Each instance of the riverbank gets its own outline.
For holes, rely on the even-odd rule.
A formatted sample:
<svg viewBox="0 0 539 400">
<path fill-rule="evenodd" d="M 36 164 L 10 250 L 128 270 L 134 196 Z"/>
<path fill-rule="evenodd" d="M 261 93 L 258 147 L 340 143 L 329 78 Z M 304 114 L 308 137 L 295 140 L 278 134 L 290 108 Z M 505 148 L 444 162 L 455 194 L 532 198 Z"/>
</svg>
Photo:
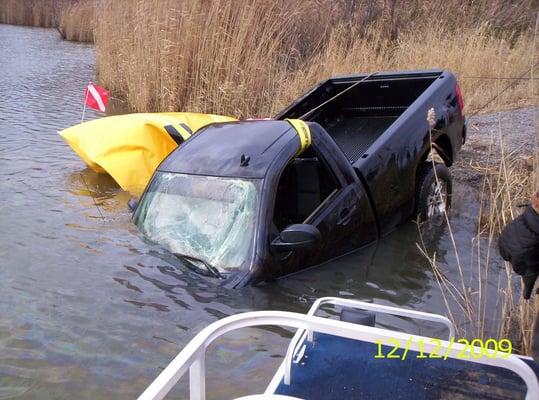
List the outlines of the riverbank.
<svg viewBox="0 0 539 400">
<path fill-rule="evenodd" d="M 3 0 L 0 4 L 0 23 L 15 25 L 20 25 L 40 27 L 54 27 L 58 26 L 58 20 L 63 9 L 77 2 L 77 0 Z"/>
<path fill-rule="evenodd" d="M 499 167 L 502 155 L 516 159 L 523 170 L 528 171 L 531 175 L 533 168 L 533 157 L 537 151 L 534 146 L 535 135 L 537 128 L 537 119 L 539 115 L 539 108 L 532 107 L 475 115 L 468 119 L 468 134 L 466 143 L 462 148 L 458 159 L 452 168 L 455 178 L 477 187 L 483 178 L 486 169 L 495 169 Z"/>
<path fill-rule="evenodd" d="M 0 4 L 0 23 L 14 25 L 19 25 L 50 28 L 56 28 L 62 38 L 69 41 L 88 42 L 93 42 L 96 23 L 96 14 L 99 8 L 99 4 L 97 0 L 3 0 Z"/>
<path fill-rule="evenodd" d="M 82 2 L 77 2 L 64 6 L 59 15 L 57 29 L 63 39 L 71 41 L 94 43 L 94 34 L 97 23 L 97 14 L 98 10 L 93 0 L 92 1 Z"/>
</svg>

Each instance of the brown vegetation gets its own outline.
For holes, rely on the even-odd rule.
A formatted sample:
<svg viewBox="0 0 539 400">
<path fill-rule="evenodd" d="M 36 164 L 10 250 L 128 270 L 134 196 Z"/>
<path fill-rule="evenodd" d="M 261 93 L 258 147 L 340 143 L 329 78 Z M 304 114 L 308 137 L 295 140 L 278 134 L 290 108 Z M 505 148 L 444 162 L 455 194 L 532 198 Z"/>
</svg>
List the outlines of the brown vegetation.
<svg viewBox="0 0 539 400">
<path fill-rule="evenodd" d="M 506 82 L 472 77 L 513 77 L 527 72 L 532 43 L 529 26 L 533 15 L 531 1 L 476 1 L 463 4 L 459 1 L 322 1 L 248 0 L 240 2 L 232 0 L 217 0 L 206 2 L 188 2 L 176 0 L 163 0 L 158 3 L 105 0 L 96 30 L 97 68 L 100 80 L 135 111 L 182 110 L 223 113 L 240 117 L 272 115 L 315 83 L 333 74 L 385 70 L 440 67 L 454 71 L 460 77 L 469 110 L 478 109 L 503 88 Z M 501 95 L 500 107 L 526 104 L 529 81 L 522 80 Z"/>
<path fill-rule="evenodd" d="M 537 0 L 483 0 L 469 1 L 447 0 L 274 0 L 217 0 L 207 1 L 163 0 L 158 2 L 122 0 L 3 0 L 0 4 L 0 22 L 44 26 L 57 26 L 63 37 L 69 40 L 88 41 L 96 40 L 98 74 L 101 82 L 111 89 L 116 97 L 126 101 L 127 108 L 137 111 L 186 110 L 229 114 L 240 117 L 272 115 L 315 83 L 333 74 L 419 68 L 443 68 L 453 70 L 460 79 L 469 111 L 491 111 L 493 106 L 482 107 L 499 92 L 503 92 L 496 106 L 504 108 L 529 104 L 529 80 L 519 80 L 508 90 L 503 90 L 507 81 L 476 78 L 481 77 L 514 77 L 522 75 L 530 67 L 526 60 L 532 49 L 531 29 L 537 8 Z"/>
<path fill-rule="evenodd" d="M 431 265 L 445 301 L 449 317 L 457 327 L 458 337 L 487 339 L 491 337 L 510 339 L 516 350 L 524 354 L 531 354 L 532 325 L 535 312 L 532 301 L 521 301 L 521 291 L 518 284 L 519 280 L 509 263 L 504 263 L 501 271 L 497 268 L 496 242 L 499 234 L 505 225 L 517 215 L 519 205 L 524 204 L 528 201 L 532 190 L 532 171 L 529 164 L 516 154 L 509 154 L 502 151 L 501 158 L 494 161 L 499 164 L 487 167 L 474 163 L 470 166 L 481 171 L 483 175 L 483 181 L 481 189 L 480 210 L 475 237 L 470 244 L 470 249 L 459 248 L 452 239 L 452 250 L 455 256 L 456 265 L 450 267 L 457 270 L 460 279 L 450 281 L 438 263 L 436 254 L 429 251 L 424 241 L 418 246 Z M 498 276 L 498 284 L 496 288 L 488 287 L 491 275 Z M 453 239 L 452 227 L 446 214 L 449 235 Z M 461 252 L 472 255 L 469 260 L 463 260 Z M 501 136 L 492 138 L 493 143 L 501 140 Z"/>
<path fill-rule="evenodd" d="M 97 9 L 95 1 L 77 1 L 62 8 L 59 14 L 58 27 L 57 27 L 62 37 L 67 40 L 82 42 L 93 42 L 96 23 L 96 15 Z"/>
<path fill-rule="evenodd" d="M 70 4 L 75 0 L 0 0 L 0 23 L 19 25 L 24 25 L 42 27 L 56 27 L 61 10 Z"/>
<path fill-rule="evenodd" d="M 483 178 L 479 184 L 479 211 L 474 236 L 468 246 L 462 244 L 456 245 L 450 220 L 446 213 L 445 218 L 455 261 L 449 268 L 454 269 L 458 272 L 458 279 L 450 279 L 438 261 L 436 252 L 429 251 L 428 240 L 421 240 L 419 247 L 431 266 L 439 285 L 450 317 L 456 325 L 459 337 L 488 339 L 490 337 L 510 339 L 516 351 L 528 355 L 532 354 L 532 341 L 536 340 L 535 348 L 536 356 L 538 351 L 539 330 L 533 330 L 532 326 L 534 318 L 539 312 L 539 298 L 528 301 L 522 300 L 522 293 L 519 276 L 515 274 L 510 263 L 502 262 L 497 254 L 497 239 L 503 228 L 523 210 L 525 205 L 529 203 L 532 191 L 537 189 L 533 182 L 534 170 L 534 155 L 538 154 L 537 147 L 526 150 L 526 155 L 522 155 L 520 147 L 508 142 L 512 138 L 511 132 L 503 132 L 500 120 L 497 132 L 492 133 L 488 146 L 481 153 L 477 159 L 472 158 L 466 162 L 468 168 L 476 171 Z M 420 232 L 428 231 L 430 224 L 420 225 Z M 535 95 L 533 84 L 528 96 L 533 99 Z M 530 63 L 535 62 L 534 57 L 529 57 Z M 465 258 L 461 256 L 463 252 L 470 256 Z"/>
<path fill-rule="evenodd" d="M 95 15 L 99 5 L 98 0 L 0 0 L 0 23 L 44 27 L 56 27 L 63 39 L 84 42 L 93 42 L 93 33 L 95 29 Z"/>
</svg>

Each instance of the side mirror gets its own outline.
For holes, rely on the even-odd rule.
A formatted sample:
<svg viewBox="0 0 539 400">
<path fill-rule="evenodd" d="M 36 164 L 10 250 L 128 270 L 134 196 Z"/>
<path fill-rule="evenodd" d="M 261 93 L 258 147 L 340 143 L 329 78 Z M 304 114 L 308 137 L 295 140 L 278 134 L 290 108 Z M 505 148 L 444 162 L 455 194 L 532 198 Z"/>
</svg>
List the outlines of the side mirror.
<svg viewBox="0 0 539 400">
<path fill-rule="evenodd" d="M 139 202 L 139 201 L 133 198 L 131 198 L 128 202 L 128 206 L 131 211 L 131 212 L 135 212 L 138 206 Z"/>
<path fill-rule="evenodd" d="M 272 250 L 276 252 L 287 252 L 302 249 L 313 249 L 318 245 L 321 239 L 320 231 L 314 226 L 307 224 L 293 224 L 284 229 L 280 234 L 281 235 L 271 243 Z"/>
</svg>

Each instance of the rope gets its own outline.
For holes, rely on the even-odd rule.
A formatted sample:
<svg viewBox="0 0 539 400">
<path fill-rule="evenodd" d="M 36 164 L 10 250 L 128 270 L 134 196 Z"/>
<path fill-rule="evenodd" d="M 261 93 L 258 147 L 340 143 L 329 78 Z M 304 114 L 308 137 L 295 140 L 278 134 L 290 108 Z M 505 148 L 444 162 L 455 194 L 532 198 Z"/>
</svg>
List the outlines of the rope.
<svg viewBox="0 0 539 400">
<path fill-rule="evenodd" d="M 460 76 L 459 79 L 478 79 L 499 80 L 534 80 L 539 79 L 539 78 L 523 77 L 498 77 L 478 76 Z"/>
<path fill-rule="evenodd" d="M 341 92 L 332 97 L 316 107 L 312 109 L 298 118 L 302 120 L 306 118 L 314 112 L 340 96 L 346 93 L 366 80 L 377 73 L 378 72 L 373 72 L 352 85 Z"/>
<path fill-rule="evenodd" d="M 535 69 L 536 63 L 529 68 L 522 74 L 516 78 L 512 78 L 512 82 L 496 94 L 481 106 L 477 108 L 475 112 L 468 116 L 472 117 L 476 115 L 490 104 L 502 94 L 502 93 L 516 85 L 520 79 L 524 79 L 525 75 L 526 75 Z"/>
</svg>

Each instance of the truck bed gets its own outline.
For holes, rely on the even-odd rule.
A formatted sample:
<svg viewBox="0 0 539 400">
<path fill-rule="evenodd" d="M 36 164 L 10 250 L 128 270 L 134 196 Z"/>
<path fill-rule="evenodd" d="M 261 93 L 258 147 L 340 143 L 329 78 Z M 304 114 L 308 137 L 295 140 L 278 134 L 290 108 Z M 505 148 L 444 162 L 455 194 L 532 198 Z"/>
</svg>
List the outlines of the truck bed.
<svg viewBox="0 0 539 400">
<path fill-rule="evenodd" d="M 277 118 L 302 118 L 319 123 L 326 130 L 343 152 L 352 165 L 358 160 L 369 156 L 369 149 L 382 135 L 414 102 L 418 97 L 422 95 L 433 82 L 441 76 L 442 71 L 434 71 L 426 71 L 395 73 L 380 73 L 370 76 L 352 89 L 351 86 L 366 77 L 357 75 L 334 78 L 322 83 L 281 113 Z M 323 103 L 349 88 L 350 90 L 326 104 Z M 307 114 L 318 106 L 322 106 L 314 112 Z"/>
<path fill-rule="evenodd" d="M 367 154 L 368 149 L 385 131 L 399 116 L 353 116 L 336 120 L 324 127 L 330 135 L 341 149 L 348 160 L 352 162 Z"/>
</svg>

